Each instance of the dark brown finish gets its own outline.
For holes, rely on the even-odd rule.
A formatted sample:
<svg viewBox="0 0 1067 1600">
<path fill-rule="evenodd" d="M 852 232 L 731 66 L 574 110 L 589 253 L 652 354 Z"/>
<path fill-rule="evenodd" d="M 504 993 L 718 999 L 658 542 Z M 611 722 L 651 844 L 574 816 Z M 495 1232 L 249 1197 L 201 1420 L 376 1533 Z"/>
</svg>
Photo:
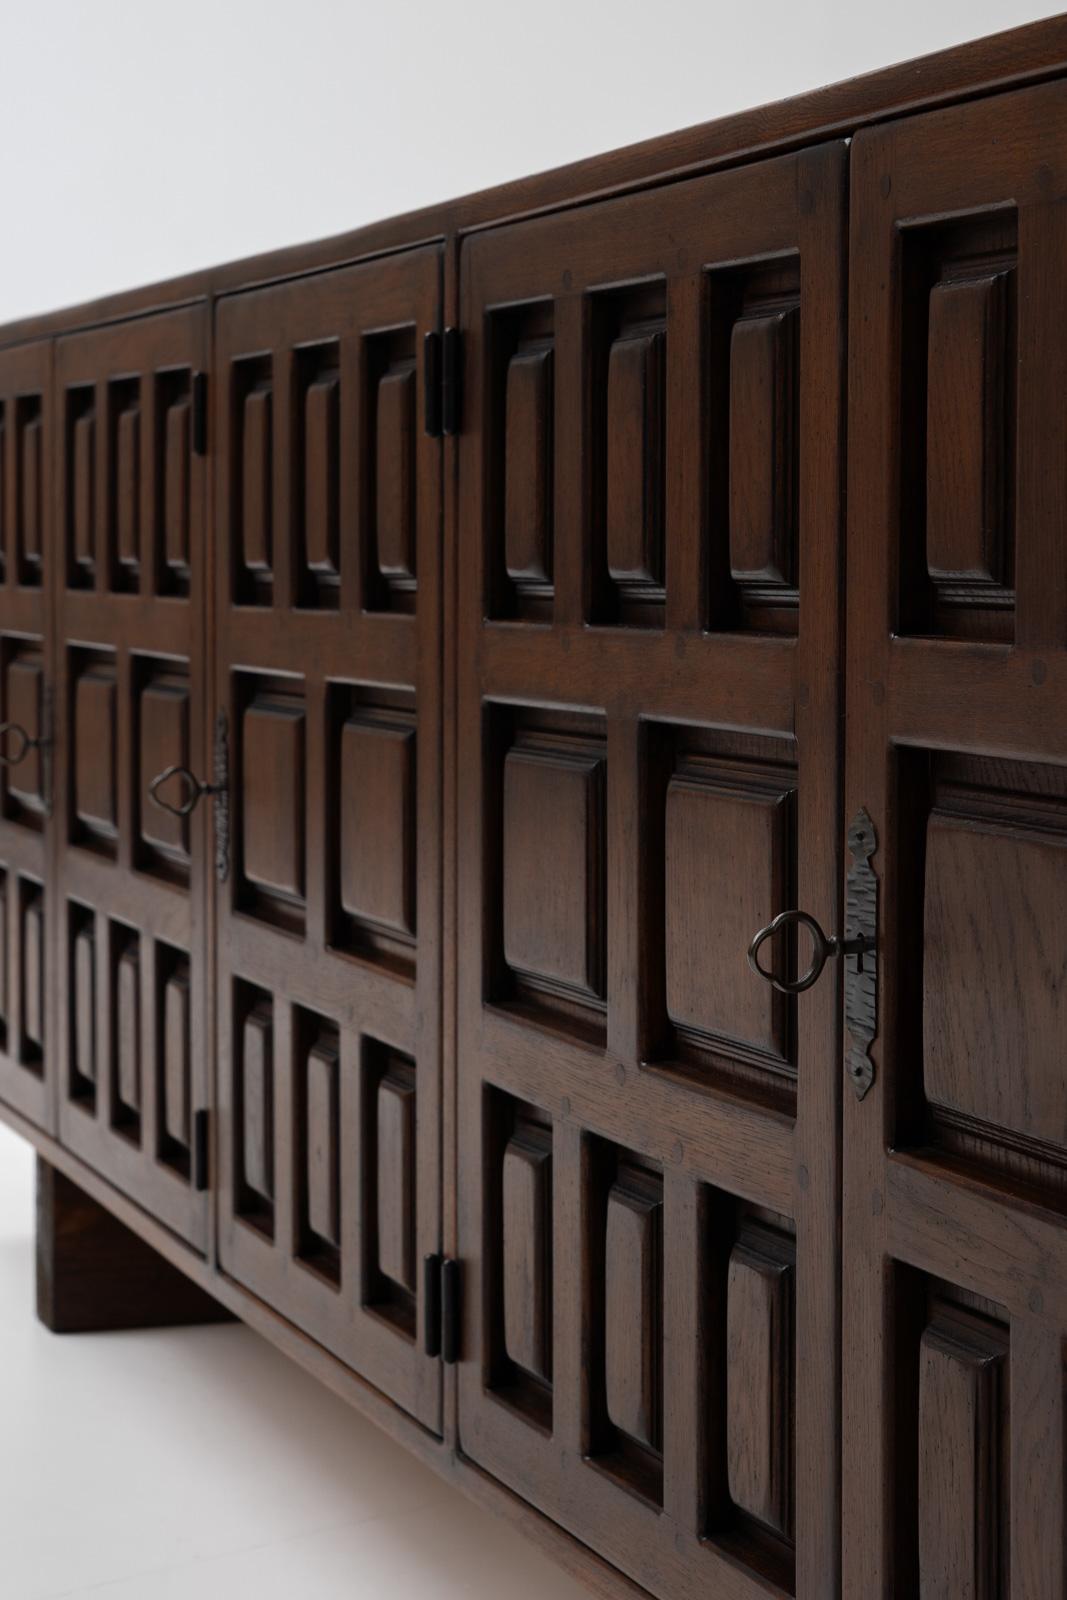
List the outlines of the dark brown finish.
<svg viewBox="0 0 1067 1600">
<path fill-rule="evenodd" d="M 78 1333 L 232 1321 L 232 1313 L 164 1258 L 63 1173 L 37 1157 L 36 1258 L 36 1302 L 38 1319 L 53 1333 Z"/>
<path fill-rule="evenodd" d="M 531 1126 L 514 1132 L 504 1152 L 502 1176 L 502 1238 L 504 1343 L 508 1358 L 529 1374 L 547 1383 L 551 1377 L 551 1142 L 545 1130 Z"/>
<path fill-rule="evenodd" d="M 206 775 L 211 769 L 206 709 L 208 640 L 205 615 L 206 469 L 194 446 L 189 415 L 197 374 L 208 366 L 208 311 L 200 306 L 68 337 L 56 344 L 57 428 L 55 487 L 58 557 L 54 588 L 56 701 L 55 909 L 47 948 L 56 973 L 56 1050 L 59 1137 L 201 1252 L 208 1247 L 208 1201 L 195 1183 L 192 1114 L 208 1106 L 208 981 L 211 965 L 207 909 L 209 819 L 204 806 L 183 822 L 156 807 L 147 789 L 157 771 L 179 759 Z M 87 990 L 93 986 L 92 1058 L 88 1058 Z"/>
<path fill-rule="evenodd" d="M 54 1129 L 52 1086 L 56 1056 L 52 1044 L 50 1006 L 55 986 L 47 938 L 54 915 L 52 856 L 53 726 L 50 600 L 53 580 L 52 499 L 48 466 L 52 445 L 52 344 L 39 342 L 0 353 L 0 721 L 17 724 L 25 739 L 10 730 L 0 749 L 13 763 L 0 769 L 0 914 L 3 924 L 0 961 L 0 1097 L 42 1128 Z"/>
<path fill-rule="evenodd" d="M 607 1196 L 605 1236 L 602 1245 L 604 1268 L 604 1382 L 606 1414 L 615 1427 L 652 1450 L 660 1446 L 662 1306 L 662 1186 L 634 1180 L 614 1182 Z"/>
<path fill-rule="evenodd" d="M 727 1281 L 727 1419 L 729 1492 L 735 1505 L 784 1537 L 790 1534 L 793 1487 L 794 1318 L 795 1262 L 793 1243 L 754 1225 L 742 1233 L 731 1253 Z"/>
<path fill-rule="evenodd" d="M 613 342 L 608 358 L 606 415 L 606 533 L 608 570 L 615 583 L 659 586 L 662 582 L 661 529 L 663 494 L 664 335 L 660 330 L 632 333 Z"/>
<path fill-rule="evenodd" d="M 505 512 L 506 574 L 518 585 L 546 585 L 551 582 L 552 554 L 551 547 L 552 485 L 551 462 L 552 418 L 552 352 L 549 347 L 517 351 L 508 363 L 506 397 Z"/>
<path fill-rule="evenodd" d="M 732 576 L 739 584 L 788 586 L 792 583 L 796 531 L 793 525 L 795 455 L 794 451 L 797 315 L 796 308 L 742 317 L 733 326 L 730 351 L 730 563 Z"/>
<path fill-rule="evenodd" d="M 464 430 L 459 442 L 457 892 L 459 1243 L 466 1291 L 458 1428 L 463 1450 L 657 1594 L 795 1592 L 822 1600 L 836 1583 L 835 1134 L 840 1087 L 835 977 L 781 1005 L 745 964 L 748 939 L 797 889 L 833 920 L 838 897 L 836 676 L 838 423 L 842 380 L 843 148 L 837 146 L 471 238 L 463 244 Z M 728 477 L 731 432 L 759 429 L 766 454 L 765 413 L 731 382 L 732 330 L 748 315 L 798 307 L 798 379 L 792 392 L 799 590 L 750 596 L 731 571 Z M 796 1322 L 766 1339 L 780 1368 L 726 1429 L 728 1263 L 732 1247 L 760 1215 L 796 1239 Z M 552 587 L 524 603 L 508 537 L 519 521 L 515 352 L 550 343 Z M 516 1195 L 515 1140 L 531 1122 L 551 1140 L 551 1198 Z M 767 1441 L 767 1429 L 792 1427 L 793 1328 L 797 1352 L 796 1451 Z M 543 526 L 540 471 L 524 469 L 528 526 Z M 547 1298 L 552 1304 L 551 1366 L 538 1354 Z M 741 1504 L 730 1497 L 729 1455 L 758 1463 L 735 1474 Z M 551 1227 L 551 1266 L 536 1243 L 538 1227 Z"/>
<path fill-rule="evenodd" d="M 434 1431 L 442 1427 L 440 1363 L 422 1350 L 418 1261 L 440 1249 L 441 443 L 414 429 L 424 410 L 423 339 L 439 322 L 440 252 L 431 248 L 222 300 L 216 321 L 214 694 L 231 730 L 230 871 L 216 884 L 219 1248 L 222 1266 Z"/>
<path fill-rule="evenodd" d="M 348 719 L 341 730 L 340 783 L 345 800 L 340 821 L 341 907 L 349 915 L 411 937 L 415 932 L 415 853 L 413 849 L 416 764 L 416 735 L 413 725 L 385 720 L 362 720 L 357 715 Z M 375 848 L 367 847 L 374 838 Z"/>
<path fill-rule="evenodd" d="M 569 1557 L 604 1594 L 985 1597 L 1064 1599 L 1067 1109 L 1062 1088 L 1065 594 L 1067 352 L 1059 292 L 1064 87 L 1066 26 L 1061 20 L 312 247 L 222 269 L 0 332 L 0 722 L 0 1003 L 2 1114 L 142 1237 L 449 1474 L 543 1539 L 574 1535 Z M 790 906 L 846 940 L 810 991 L 777 993 L 744 960 L 753 933 Z M 850 550 L 840 562 L 845 180 L 851 168 Z M 767 941 L 767 969 L 790 979 L 809 959 L 796 919 Z M 431 392 L 433 338 L 448 322 L 463 391 Z M 446 1326 L 430 1328 L 425 1259 L 444 1263 Z M 842 733 L 840 615 L 849 607 L 848 720 Z M 186 817 L 151 802 L 153 778 L 182 767 L 159 797 L 190 803 Z M 878 951 L 846 942 L 878 908 Z"/>
<path fill-rule="evenodd" d="M 863 1102 L 845 1096 L 843 1591 L 862 1596 L 1064 1596 L 1065 1395 L 1067 1130 L 1059 1040 L 1067 932 L 1059 890 L 1067 819 L 1067 557 L 1063 513 L 1067 498 L 1067 327 L 1061 314 L 1067 93 L 1060 82 L 861 134 L 852 148 L 848 623 L 847 814 L 865 804 L 876 827 L 881 885 L 879 1035 L 871 1049 L 875 1082 Z"/>
</svg>

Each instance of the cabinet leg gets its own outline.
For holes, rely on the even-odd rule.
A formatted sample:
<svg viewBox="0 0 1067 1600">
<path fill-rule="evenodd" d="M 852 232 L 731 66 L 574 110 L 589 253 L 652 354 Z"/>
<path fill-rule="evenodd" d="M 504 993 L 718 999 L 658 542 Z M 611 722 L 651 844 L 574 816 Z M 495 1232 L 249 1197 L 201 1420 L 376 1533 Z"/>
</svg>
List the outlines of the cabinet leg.
<svg viewBox="0 0 1067 1600">
<path fill-rule="evenodd" d="M 80 1332 L 156 1327 L 233 1320 L 231 1314 L 58 1170 L 37 1157 L 36 1254 L 37 1315 L 53 1333 Z"/>
</svg>

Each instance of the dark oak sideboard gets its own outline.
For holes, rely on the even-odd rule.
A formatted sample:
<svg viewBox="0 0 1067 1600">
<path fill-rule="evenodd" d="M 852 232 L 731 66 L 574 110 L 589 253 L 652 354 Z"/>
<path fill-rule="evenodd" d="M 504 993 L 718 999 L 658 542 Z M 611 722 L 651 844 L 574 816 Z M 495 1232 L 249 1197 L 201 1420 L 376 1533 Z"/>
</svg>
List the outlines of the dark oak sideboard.
<svg viewBox="0 0 1067 1600">
<path fill-rule="evenodd" d="M 57 1332 L 240 1316 L 481 1502 L 499 1510 L 606 1596 L 748 1600 L 1067 1600 L 1067 1074 L 1067 226 L 1067 18 L 1054 20 L 321 243 L 214 270 L 0 329 L 0 1116 L 37 1145 L 39 1313 Z"/>
</svg>

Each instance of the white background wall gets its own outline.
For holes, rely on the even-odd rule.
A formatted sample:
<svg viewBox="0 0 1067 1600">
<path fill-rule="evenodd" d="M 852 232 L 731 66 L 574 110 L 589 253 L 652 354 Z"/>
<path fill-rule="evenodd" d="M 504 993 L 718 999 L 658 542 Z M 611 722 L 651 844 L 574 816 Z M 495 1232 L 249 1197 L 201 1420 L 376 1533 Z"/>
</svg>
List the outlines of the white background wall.
<svg viewBox="0 0 1067 1600">
<path fill-rule="evenodd" d="M 0 0 L 0 322 L 254 252 L 310 239 L 849 76 L 1055 12 L 1059 7 L 1030 0 L 728 0 L 368 0 Z"/>
</svg>

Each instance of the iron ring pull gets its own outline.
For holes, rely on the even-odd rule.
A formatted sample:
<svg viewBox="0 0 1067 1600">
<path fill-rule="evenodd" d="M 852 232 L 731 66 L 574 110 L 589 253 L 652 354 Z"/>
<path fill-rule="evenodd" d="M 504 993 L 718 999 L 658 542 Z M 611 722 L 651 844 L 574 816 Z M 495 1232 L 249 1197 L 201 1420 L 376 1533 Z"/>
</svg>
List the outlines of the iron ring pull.
<svg viewBox="0 0 1067 1600">
<path fill-rule="evenodd" d="M 14 750 L 0 749 L 0 766 L 8 768 L 16 766 L 24 759 L 31 749 L 39 747 L 45 742 L 41 738 L 31 736 L 23 726 L 16 722 L 5 722 L 0 725 L 0 741 L 6 740 L 9 735 L 14 736 L 17 742 Z"/>
<path fill-rule="evenodd" d="M 190 769 L 182 764 L 174 764 L 166 768 L 155 776 L 148 785 L 149 796 L 157 807 L 179 818 L 186 818 L 191 814 L 204 796 L 219 793 L 222 786 L 205 782 L 197 777 Z M 172 779 L 179 779 L 185 791 L 185 798 L 175 805 L 158 792 Z"/>
<path fill-rule="evenodd" d="M 874 953 L 875 940 L 863 935 L 851 938 L 825 934 L 817 920 L 811 915 L 799 909 L 788 909 L 777 914 L 769 924 L 759 930 L 749 945 L 747 956 L 751 969 L 781 993 L 788 995 L 803 993 L 817 982 L 828 960 L 851 955 L 859 957 Z M 807 928 L 812 938 L 812 956 L 807 970 L 795 980 L 783 979 L 761 964 L 759 954 L 762 945 L 782 929 L 795 923 Z"/>
</svg>

